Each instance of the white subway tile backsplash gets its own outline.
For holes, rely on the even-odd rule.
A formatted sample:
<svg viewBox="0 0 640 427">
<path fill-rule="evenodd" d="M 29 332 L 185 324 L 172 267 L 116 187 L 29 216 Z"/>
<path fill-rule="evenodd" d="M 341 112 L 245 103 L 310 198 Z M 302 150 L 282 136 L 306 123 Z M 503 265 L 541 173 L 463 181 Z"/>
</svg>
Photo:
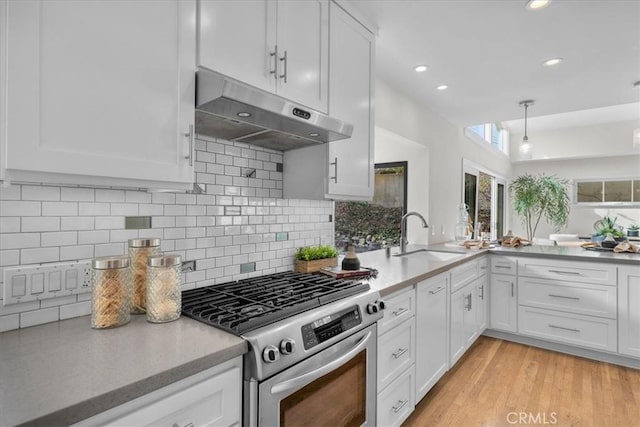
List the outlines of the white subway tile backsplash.
<svg viewBox="0 0 640 427">
<path fill-rule="evenodd" d="M 78 206 L 78 212 L 80 216 L 93 216 L 110 215 L 110 203 L 88 202 L 80 202 Z"/>
<path fill-rule="evenodd" d="M 125 202 L 125 192 L 121 190 L 99 189 L 95 189 L 95 202 Z"/>
<path fill-rule="evenodd" d="M 110 243 L 110 230 L 93 230 L 91 231 L 78 231 L 78 244 L 91 244 Z"/>
<path fill-rule="evenodd" d="M 61 187 L 61 201 L 74 201 L 91 202 L 95 200 L 95 190 L 88 188 L 77 188 Z"/>
<path fill-rule="evenodd" d="M 0 188 L 0 229 L 2 244 L 0 255 L 0 274 L 3 266 L 127 254 L 127 239 L 135 237 L 161 237 L 161 251 L 180 254 L 185 259 L 197 259 L 197 271 L 184 274 L 184 289 L 292 269 L 295 246 L 333 241 L 333 224 L 327 220 L 334 210 L 332 201 L 282 200 L 282 173 L 276 171 L 276 163 L 282 163 L 282 153 L 239 143 L 233 143 L 205 137 L 196 137 L 196 180 L 206 185 L 206 194 L 160 193 L 130 190 L 29 185 Z M 90 314 L 90 292 L 80 295 L 26 303 L 0 308 L 0 328 L 12 329 L 42 322 Z M 145 230 L 124 230 L 124 216 L 151 216 L 153 229 Z M 285 239 L 275 240 L 276 233 L 289 232 Z M 257 169 L 254 178 L 245 176 L 249 169 Z"/>
<path fill-rule="evenodd" d="M 52 231 L 56 231 L 60 230 L 60 217 L 23 217 L 22 222 L 21 229 L 23 233 L 34 232 Z"/>
<path fill-rule="evenodd" d="M 81 246 L 65 246 L 60 248 L 60 261 L 76 260 L 94 258 L 94 245 L 83 245 Z"/>
<path fill-rule="evenodd" d="M 60 199 L 61 190 L 60 187 L 46 186 L 40 186 L 22 185 L 22 200 L 55 201 L 59 201 Z"/>
<path fill-rule="evenodd" d="M 9 233 L 20 232 L 21 217 L 0 217 L 0 233 Z"/>
<path fill-rule="evenodd" d="M 59 307 L 52 307 L 45 309 L 25 312 L 20 314 L 20 328 L 23 328 L 38 325 L 55 321 L 59 320 Z"/>
<path fill-rule="evenodd" d="M 42 202 L 42 216 L 78 216 L 78 203 L 74 202 Z"/>
<path fill-rule="evenodd" d="M 40 246 L 40 233 L 8 233 L 2 235 L 2 238 L 0 238 L 0 249 L 4 250 L 9 249 L 33 248 Z"/>
<path fill-rule="evenodd" d="M 57 246 L 61 246 L 76 245 L 78 242 L 78 233 L 74 231 L 68 231 L 66 232 L 53 232 L 41 233 L 41 246 L 44 247 Z"/>
<path fill-rule="evenodd" d="M 0 216 L 40 216 L 42 212 L 41 208 L 42 204 L 41 202 L 31 201 L 22 201 L 12 200 L 10 201 L 3 201 L 0 205 Z"/>
<path fill-rule="evenodd" d="M 90 230 L 94 228 L 94 217 L 60 217 L 60 230 L 64 231 L 79 230 Z"/>
</svg>

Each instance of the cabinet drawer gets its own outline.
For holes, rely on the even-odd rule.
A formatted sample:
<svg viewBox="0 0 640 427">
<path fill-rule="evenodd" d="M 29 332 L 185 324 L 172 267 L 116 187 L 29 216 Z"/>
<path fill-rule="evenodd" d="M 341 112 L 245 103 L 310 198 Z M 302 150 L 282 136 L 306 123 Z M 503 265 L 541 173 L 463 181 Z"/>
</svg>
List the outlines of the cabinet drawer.
<svg viewBox="0 0 640 427">
<path fill-rule="evenodd" d="M 488 256 L 484 256 L 477 261 L 478 265 L 478 273 L 479 275 L 483 275 L 489 272 L 489 258 Z"/>
<path fill-rule="evenodd" d="M 376 424 L 380 426 L 400 426 L 405 419 L 410 415 L 414 408 L 415 404 L 415 398 L 413 394 L 414 386 L 415 382 L 413 365 L 403 373 L 384 390 L 378 395 L 377 406 L 377 420 Z"/>
<path fill-rule="evenodd" d="M 599 318 L 523 306 L 519 306 L 518 321 L 518 333 L 552 341 L 556 341 L 566 344 L 571 344 L 583 347 L 614 352 L 617 351 L 617 327 L 616 320 L 603 318 Z"/>
<path fill-rule="evenodd" d="M 394 327 L 413 316 L 415 313 L 415 291 L 413 286 L 411 287 L 393 294 L 389 297 L 384 299 L 387 308 L 383 311 L 384 317 L 378 323 L 378 334 L 379 336 Z"/>
<path fill-rule="evenodd" d="M 414 340 L 415 318 L 411 318 L 397 326 L 378 338 L 377 369 L 378 367 L 378 390 L 382 390 L 388 385 L 402 372 L 414 363 Z"/>
<path fill-rule="evenodd" d="M 506 274 L 515 275 L 517 272 L 517 259 L 513 257 L 499 256 L 490 256 L 491 272 L 493 274 Z"/>
<path fill-rule="evenodd" d="M 564 281 L 576 281 L 586 283 L 592 283 L 615 286 L 617 282 L 617 267 L 606 264 L 601 264 L 589 262 L 577 262 L 530 258 L 521 258 L 518 262 L 519 276 L 536 277 L 550 279 L 556 279 Z"/>
<path fill-rule="evenodd" d="M 451 293 L 452 293 L 461 288 L 472 280 L 478 276 L 478 261 L 470 261 L 451 270 L 451 285 L 450 289 Z"/>
<path fill-rule="evenodd" d="M 617 296 L 616 287 L 574 282 L 559 282 L 545 279 L 525 278 L 518 278 L 518 304 L 587 315 L 605 317 L 613 319 L 617 318 Z"/>
</svg>

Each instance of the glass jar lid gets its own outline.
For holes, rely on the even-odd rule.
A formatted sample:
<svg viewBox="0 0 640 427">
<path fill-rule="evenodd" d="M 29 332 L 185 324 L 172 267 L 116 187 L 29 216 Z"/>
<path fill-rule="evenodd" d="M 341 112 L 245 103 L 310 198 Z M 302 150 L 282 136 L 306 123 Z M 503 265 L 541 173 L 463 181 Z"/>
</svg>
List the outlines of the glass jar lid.
<svg viewBox="0 0 640 427">
<path fill-rule="evenodd" d="M 110 256 L 106 257 L 93 258 L 92 262 L 92 268 L 97 270 L 116 269 L 127 268 L 130 264 L 130 258 L 125 256 Z"/>
<path fill-rule="evenodd" d="M 136 239 L 129 239 L 128 242 L 128 246 L 131 247 L 153 247 L 160 246 L 160 239 L 158 238 L 138 238 Z"/>
<path fill-rule="evenodd" d="M 148 266 L 155 267 L 172 267 L 181 264 L 181 256 L 176 254 L 163 254 L 161 255 L 156 255 L 148 257 Z"/>
</svg>

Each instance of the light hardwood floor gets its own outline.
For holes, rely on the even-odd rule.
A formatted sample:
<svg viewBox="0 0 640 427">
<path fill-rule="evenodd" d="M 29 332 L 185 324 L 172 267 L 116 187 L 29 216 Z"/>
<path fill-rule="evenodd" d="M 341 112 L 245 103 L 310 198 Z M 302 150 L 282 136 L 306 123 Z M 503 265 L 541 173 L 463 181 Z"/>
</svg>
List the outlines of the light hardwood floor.
<svg viewBox="0 0 640 427">
<path fill-rule="evenodd" d="M 404 425 L 414 427 L 439 426 L 472 427 L 540 425 L 552 426 L 595 427 L 609 426 L 614 427 L 640 426 L 640 371 L 482 336 L 453 368 L 434 387 L 417 406 Z"/>
</svg>

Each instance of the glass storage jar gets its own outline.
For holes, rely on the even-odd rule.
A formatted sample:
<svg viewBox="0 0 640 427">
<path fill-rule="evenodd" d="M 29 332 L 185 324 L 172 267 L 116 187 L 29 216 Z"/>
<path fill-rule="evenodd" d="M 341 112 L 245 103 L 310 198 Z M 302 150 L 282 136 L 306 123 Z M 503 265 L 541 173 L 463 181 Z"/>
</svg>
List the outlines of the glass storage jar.
<svg viewBox="0 0 640 427">
<path fill-rule="evenodd" d="M 181 259 L 180 255 L 170 254 L 150 256 L 148 262 L 147 301 L 147 319 L 149 322 L 158 323 L 170 322 L 179 318 L 181 310 L 181 284 L 182 280 Z"/>
<path fill-rule="evenodd" d="M 130 319 L 132 284 L 129 257 L 108 257 L 96 258 L 92 260 L 91 282 L 92 286 L 92 304 L 91 327 L 96 329 L 116 327 L 128 323 Z"/>
<path fill-rule="evenodd" d="M 147 296 L 147 277 L 148 273 L 147 268 L 148 257 L 160 254 L 160 238 L 138 238 L 128 240 L 128 253 L 131 263 L 133 286 L 133 291 L 131 309 L 131 313 L 136 314 L 142 314 L 146 312 Z"/>
</svg>

